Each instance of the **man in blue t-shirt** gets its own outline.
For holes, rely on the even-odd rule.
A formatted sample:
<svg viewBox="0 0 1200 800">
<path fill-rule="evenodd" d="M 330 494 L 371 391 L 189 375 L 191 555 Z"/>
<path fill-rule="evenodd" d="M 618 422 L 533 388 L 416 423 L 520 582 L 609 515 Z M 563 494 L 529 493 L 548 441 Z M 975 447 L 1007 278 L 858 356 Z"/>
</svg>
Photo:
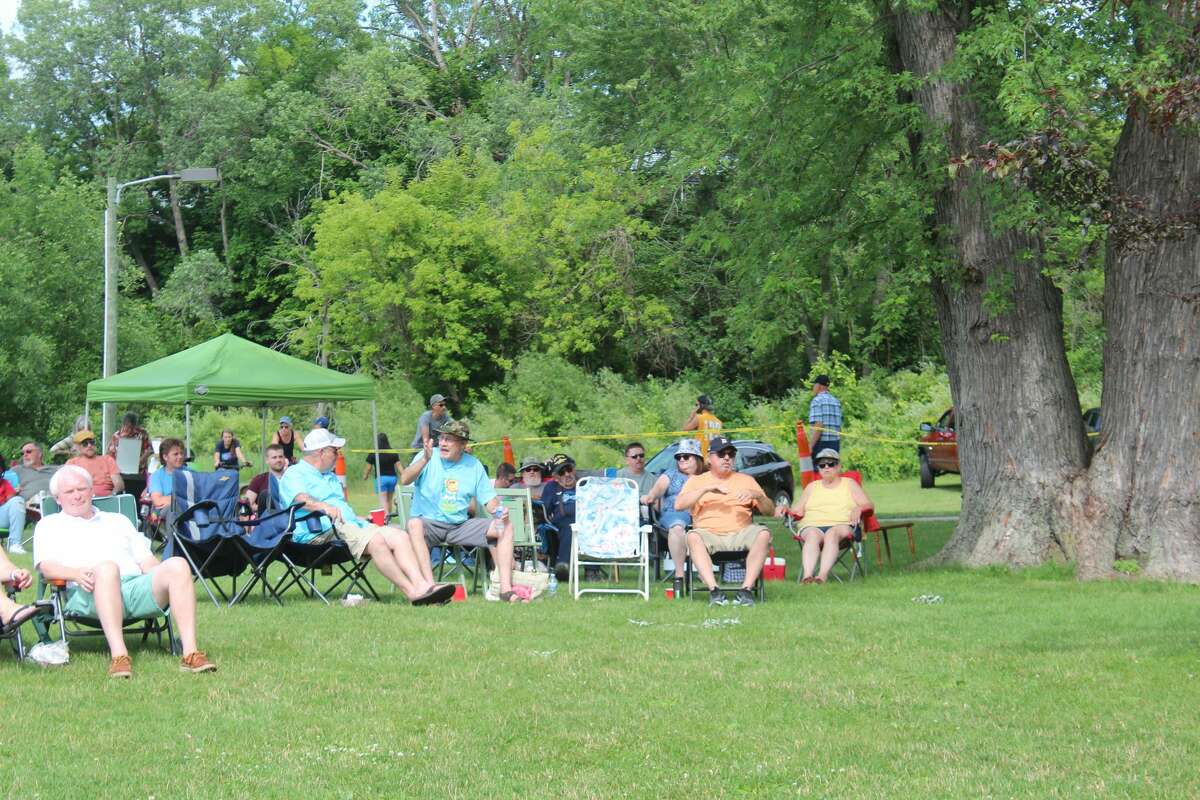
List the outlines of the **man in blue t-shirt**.
<svg viewBox="0 0 1200 800">
<path fill-rule="evenodd" d="M 513 533 L 507 510 L 502 506 L 483 465 L 464 449 L 470 440 L 469 426 L 463 421 L 449 421 L 435 430 L 439 435 L 436 451 L 431 438 L 425 438 L 423 449 L 401 473 L 400 483 L 415 485 L 408 530 L 424 576 L 432 581 L 432 566 L 429 555 L 429 546 L 453 545 L 489 548 L 496 563 L 502 602 L 512 602 L 518 599 L 512 591 Z M 487 518 L 469 518 L 472 501 L 487 511 Z"/>
<path fill-rule="evenodd" d="M 294 542 L 321 544 L 339 538 L 345 542 L 356 559 L 370 556 L 375 567 L 415 605 L 441 604 L 449 601 L 454 593 L 454 586 L 436 584 L 429 569 L 421 570 L 418 557 L 405 532 L 393 527 L 377 526 L 357 516 L 346 500 L 342 486 L 333 471 L 339 451 L 347 442 L 324 428 L 315 428 L 304 438 L 302 460 L 286 470 L 279 482 L 279 494 L 284 507 L 300 501 L 306 512 L 319 512 L 319 530 L 313 531 L 302 525 L 293 536 Z M 428 566 L 428 552 L 424 551 L 424 563 Z"/>
</svg>

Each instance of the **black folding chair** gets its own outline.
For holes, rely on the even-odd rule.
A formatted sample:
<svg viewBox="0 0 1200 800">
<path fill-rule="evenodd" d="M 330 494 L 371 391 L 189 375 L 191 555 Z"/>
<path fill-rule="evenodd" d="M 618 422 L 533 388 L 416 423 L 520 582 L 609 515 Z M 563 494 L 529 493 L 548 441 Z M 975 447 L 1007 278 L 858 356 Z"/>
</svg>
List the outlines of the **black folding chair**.
<svg viewBox="0 0 1200 800">
<path fill-rule="evenodd" d="M 189 562 L 194 576 L 217 607 L 230 602 L 237 594 L 237 579 L 251 563 L 243 548 L 234 543 L 244 535 L 245 521 L 237 518 L 239 487 L 237 473 L 223 469 L 212 473 L 201 473 L 178 469 L 173 473 L 174 485 L 172 511 L 168 513 L 164 530 L 167 543 L 163 553 L 163 559 L 181 555 Z M 228 591 L 219 584 L 222 578 L 229 578 Z"/>
</svg>

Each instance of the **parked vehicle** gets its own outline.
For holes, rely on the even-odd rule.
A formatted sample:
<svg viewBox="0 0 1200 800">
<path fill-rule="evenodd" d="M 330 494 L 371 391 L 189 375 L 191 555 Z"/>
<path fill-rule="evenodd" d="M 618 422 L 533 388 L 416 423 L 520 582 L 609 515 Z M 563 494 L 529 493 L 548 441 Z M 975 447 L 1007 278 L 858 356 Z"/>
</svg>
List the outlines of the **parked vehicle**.
<svg viewBox="0 0 1200 800">
<path fill-rule="evenodd" d="M 737 452 L 734 468 L 739 472 L 752 476 L 763 490 L 776 504 L 785 503 L 790 504 L 794 491 L 795 482 L 792 466 L 768 444 L 757 440 L 733 440 Z M 663 474 L 672 462 L 679 443 L 673 442 L 654 455 L 647 464 L 646 470 L 656 475 Z"/>
<path fill-rule="evenodd" d="M 923 423 L 920 427 L 922 434 L 919 441 L 931 443 L 927 445 L 918 445 L 918 455 L 920 471 L 920 488 L 933 488 L 938 475 L 960 472 L 959 467 L 955 427 L 955 413 L 952 407 L 944 413 L 935 424 Z M 1088 437 L 1088 452 L 1089 460 L 1101 427 L 1101 409 L 1097 407 L 1083 411 L 1083 419 Z"/>
</svg>

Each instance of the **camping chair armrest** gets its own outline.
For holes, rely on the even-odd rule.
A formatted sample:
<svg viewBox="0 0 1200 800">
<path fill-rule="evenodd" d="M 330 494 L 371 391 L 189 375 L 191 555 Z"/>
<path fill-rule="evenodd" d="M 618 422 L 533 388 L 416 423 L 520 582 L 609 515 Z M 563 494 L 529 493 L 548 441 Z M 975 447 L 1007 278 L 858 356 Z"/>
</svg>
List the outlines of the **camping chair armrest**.
<svg viewBox="0 0 1200 800">
<path fill-rule="evenodd" d="M 175 517 L 174 521 L 176 525 L 182 524 L 188 521 L 196 512 L 203 511 L 214 510 L 218 508 L 217 503 L 212 500 L 202 500 L 190 506 Z"/>
</svg>

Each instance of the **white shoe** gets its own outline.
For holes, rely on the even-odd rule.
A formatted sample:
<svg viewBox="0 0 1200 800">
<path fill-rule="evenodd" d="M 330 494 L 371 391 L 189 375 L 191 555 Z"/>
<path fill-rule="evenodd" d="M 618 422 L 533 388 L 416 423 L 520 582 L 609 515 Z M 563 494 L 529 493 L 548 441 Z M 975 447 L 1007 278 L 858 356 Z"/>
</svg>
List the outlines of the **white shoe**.
<svg viewBox="0 0 1200 800">
<path fill-rule="evenodd" d="M 8 548 L 8 553 L 13 554 L 17 554 L 22 555 L 27 554 L 27 551 L 19 542 Z"/>
<path fill-rule="evenodd" d="M 59 640 L 51 643 L 40 642 L 33 646 L 26 655 L 27 659 L 44 666 L 54 666 L 67 664 L 69 660 L 69 653 L 66 641 Z"/>
</svg>

